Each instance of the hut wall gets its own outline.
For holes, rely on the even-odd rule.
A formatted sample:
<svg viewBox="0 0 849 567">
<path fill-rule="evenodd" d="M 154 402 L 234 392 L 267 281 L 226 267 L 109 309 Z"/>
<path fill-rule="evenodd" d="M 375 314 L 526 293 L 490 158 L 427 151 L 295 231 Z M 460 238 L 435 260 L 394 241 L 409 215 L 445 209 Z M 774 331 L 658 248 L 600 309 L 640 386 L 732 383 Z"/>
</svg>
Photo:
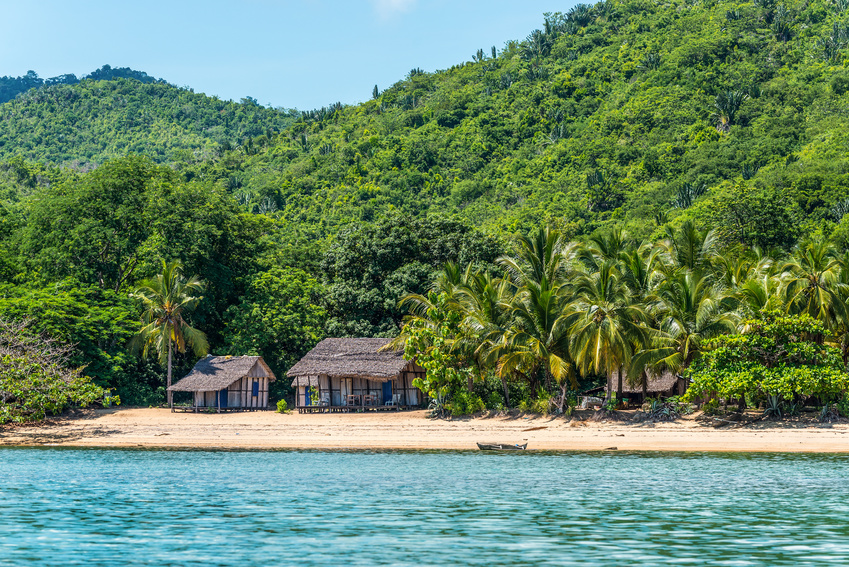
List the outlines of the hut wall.
<svg viewBox="0 0 849 567">
<path fill-rule="evenodd" d="M 228 388 L 228 407 L 233 408 L 263 408 L 267 407 L 268 403 L 270 380 L 264 376 L 253 376 L 250 374 L 259 374 L 252 372 L 258 368 L 261 370 L 257 364 L 248 375 L 231 384 Z M 255 388 L 254 383 L 257 384 Z"/>
<path fill-rule="evenodd" d="M 227 389 L 227 408 L 235 408 L 258 409 L 268 407 L 270 379 L 266 377 L 244 377 L 231 384 Z M 218 408 L 218 391 L 203 391 L 194 393 L 194 406 L 199 407 Z M 254 397 L 254 382 L 256 382 L 257 395 Z"/>
</svg>

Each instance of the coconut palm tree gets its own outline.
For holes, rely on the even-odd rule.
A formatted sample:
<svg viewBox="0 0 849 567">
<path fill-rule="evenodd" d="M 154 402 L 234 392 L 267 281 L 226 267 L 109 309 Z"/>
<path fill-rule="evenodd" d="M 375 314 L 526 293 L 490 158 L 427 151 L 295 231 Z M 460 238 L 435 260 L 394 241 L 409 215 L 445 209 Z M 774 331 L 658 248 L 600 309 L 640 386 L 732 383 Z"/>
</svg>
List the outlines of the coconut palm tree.
<svg viewBox="0 0 849 567">
<path fill-rule="evenodd" d="M 652 334 L 650 345 L 634 357 L 629 375 L 631 381 L 642 378 L 646 369 L 659 370 L 663 369 L 678 373 L 688 367 L 701 352 L 706 340 L 721 334 L 735 332 L 739 318 L 734 310 L 729 310 L 723 289 L 702 272 L 679 269 L 659 284 L 653 296 L 648 299 L 651 310 L 657 322 L 657 328 Z"/>
<path fill-rule="evenodd" d="M 497 260 L 498 264 L 505 268 L 510 279 L 518 288 L 531 281 L 540 284 L 544 281 L 555 282 L 564 272 L 566 264 L 566 258 L 563 253 L 564 249 L 564 243 L 560 232 L 548 227 L 540 228 L 532 237 L 521 236 L 517 237 L 517 250 L 515 256 L 503 256 Z"/>
<path fill-rule="evenodd" d="M 781 275 L 783 296 L 788 313 L 798 314 L 805 313 L 819 320 L 830 330 L 834 329 L 840 321 L 849 319 L 849 309 L 842 297 L 845 285 L 840 280 L 841 263 L 835 256 L 835 250 L 829 243 L 823 240 L 804 242 L 797 246 L 790 258 L 785 264 Z"/>
<path fill-rule="evenodd" d="M 565 311 L 564 296 L 564 284 L 560 283 L 550 284 L 546 279 L 540 283 L 529 282 L 516 294 L 510 313 L 513 320 L 511 327 L 505 332 L 499 350 L 501 354 L 498 359 L 497 373 L 501 376 L 521 373 L 528 377 L 532 384 L 536 383 L 537 372 L 542 371 L 548 387 L 552 378 L 561 388 L 567 383 L 573 387 L 577 387 L 568 344 L 569 314 Z"/>
<path fill-rule="evenodd" d="M 670 266 L 675 267 L 680 266 L 692 270 L 698 268 L 707 268 L 719 249 L 719 242 L 714 230 L 703 232 L 699 231 L 693 222 L 688 220 L 684 222 L 677 231 L 670 227 L 666 227 L 667 239 L 660 244 L 665 248 L 667 260 Z"/>
<path fill-rule="evenodd" d="M 567 309 L 572 323 L 569 330 L 572 356 L 578 369 L 585 375 L 591 372 L 608 375 L 608 379 L 617 371 L 619 376 L 617 392 L 621 397 L 623 369 L 634 355 L 634 344 L 644 344 L 648 338 L 647 315 L 641 303 L 635 298 L 618 271 L 615 262 L 608 260 L 601 263 L 597 271 L 577 274 L 571 286 L 574 299 Z M 606 397 L 610 398 L 611 386 Z"/>
<path fill-rule="evenodd" d="M 181 264 L 177 261 L 168 262 L 162 261 L 162 272 L 153 278 L 141 282 L 131 296 L 141 301 L 144 307 L 142 318 L 145 325 L 132 341 L 131 346 L 136 351 L 141 350 L 144 356 L 148 356 L 151 350 L 156 350 L 160 363 L 167 364 L 167 389 L 172 385 L 172 354 L 175 347 L 178 352 L 184 353 L 188 345 L 198 357 L 207 354 L 208 346 L 206 335 L 188 324 L 183 317 L 185 313 L 193 310 L 203 298 L 199 294 L 203 289 L 203 284 L 197 277 L 183 278 Z M 166 389 L 168 405 L 172 403 L 172 392 Z"/>
</svg>

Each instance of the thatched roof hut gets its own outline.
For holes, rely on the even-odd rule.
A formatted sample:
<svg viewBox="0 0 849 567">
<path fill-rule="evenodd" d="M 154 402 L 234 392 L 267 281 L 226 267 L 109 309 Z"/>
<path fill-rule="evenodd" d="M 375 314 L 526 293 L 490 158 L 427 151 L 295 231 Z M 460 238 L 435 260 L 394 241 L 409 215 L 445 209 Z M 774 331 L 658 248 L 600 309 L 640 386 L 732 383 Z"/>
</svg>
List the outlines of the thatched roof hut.
<svg viewBox="0 0 849 567">
<path fill-rule="evenodd" d="M 210 355 L 197 362 L 190 373 L 169 388 L 174 392 L 191 392 L 195 393 L 193 408 L 213 407 L 218 409 L 263 408 L 267 406 L 269 384 L 277 378 L 262 358 L 258 356 L 214 356 Z"/>
<path fill-rule="evenodd" d="M 686 391 L 686 380 L 679 375 L 666 370 L 655 374 L 651 373 L 648 375 L 647 388 L 647 394 L 651 397 L 681 395 Z M 623 379 L 623 395 L 630 397 L 641 397 L 643 393 L 643 389 L 641 384 L 629 385 L 627 380 Z M 609 382 L 615 392 L 617 388 L 618 378 L 614 375 Z"/>
<path fill-rule="evenodd" d="M 381 350 L 392 340 L 387 338 L 329 338 L 323 340 L 288 371 L 287 376 L 293 379 L 292 385 L 296 392 L 295 408 L 312 410 L 320 407 L 343 408 L 354 405 L 362 407 L 374 406 L 408 407 L 418 405 L 421 401 L 418 390 L 411 384 L 417 376 L 424 376 L 424 370 L 413 362 L 405 359 L 402 350 Z M 315 395 L 319 401 L 316 407 Z"/>
<path fill-rule="evenodd" d="M 317 376 L 346 377 L 357 378 L 380 382 L 388 381 L 397 377 L 409 363 L 403 356 L 403 351 L 399 350 L 379 351 L 392 340 L 385 338 L 328 338 L 323 340 L 288 371 L 287 376 L 295 379 L 292 385 L 316 385 Z M 310 377 L 314 378 L 311 383 Z"/>
</svg>

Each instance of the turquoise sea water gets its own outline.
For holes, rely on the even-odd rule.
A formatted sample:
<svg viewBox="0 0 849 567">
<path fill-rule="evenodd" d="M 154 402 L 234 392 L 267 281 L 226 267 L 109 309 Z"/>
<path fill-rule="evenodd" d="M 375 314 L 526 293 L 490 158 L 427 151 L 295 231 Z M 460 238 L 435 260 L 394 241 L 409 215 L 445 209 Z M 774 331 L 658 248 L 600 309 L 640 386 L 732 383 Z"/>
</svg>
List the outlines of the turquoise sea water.
<svg viewBox="0 0 849 567">
<path fill-rule="evenodd" d="M 849 457 L 792 455 L 628 454 L 427 452 L 248 452 L 0 449 L 0 565 L 202 565 L 206 566 L 327 565 L 808 565 L 849 563 Z"/>
</svg>

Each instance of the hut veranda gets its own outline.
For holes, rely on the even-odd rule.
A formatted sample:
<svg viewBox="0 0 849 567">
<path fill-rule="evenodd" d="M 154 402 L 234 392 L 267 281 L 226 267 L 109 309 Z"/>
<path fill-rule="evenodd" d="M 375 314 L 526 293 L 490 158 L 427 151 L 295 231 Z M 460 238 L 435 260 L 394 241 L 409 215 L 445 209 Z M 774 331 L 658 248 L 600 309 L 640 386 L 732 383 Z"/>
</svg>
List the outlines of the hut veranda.
<svg viewBox="0 0 849 567">
<path fill-rule="evenodd" d="M 300 411 L 341 411 L 377 409 L 399 409 L 419 406 L 423 401 L 421 392 L 412 384 L 415 377 L 424 377 L 425 370 L 411 361 L 405 360 L 401 350 L 379 351 L 392 340 L 385 338 L 329 338 L 323 340 L 288 371 L 286 376 L 293 378 L 292 386 L 295 391 L 295 406 Z"/>
<path fill-rule="evenodd" d="M 262 358 L 258 356 L 215 356 L 209 355 L 197 362 L 189 374 L 170 387 L 172 392 L 191 392 L 193 396 L 190 409 L 195 411 L 213 409 L 218 411 L 227 410 L 253 410 L 266 409 L 269 402 L 269 383 L 277 378 Z M 175 407 L 172 401 L 172 412 Z"/>
</svg>

